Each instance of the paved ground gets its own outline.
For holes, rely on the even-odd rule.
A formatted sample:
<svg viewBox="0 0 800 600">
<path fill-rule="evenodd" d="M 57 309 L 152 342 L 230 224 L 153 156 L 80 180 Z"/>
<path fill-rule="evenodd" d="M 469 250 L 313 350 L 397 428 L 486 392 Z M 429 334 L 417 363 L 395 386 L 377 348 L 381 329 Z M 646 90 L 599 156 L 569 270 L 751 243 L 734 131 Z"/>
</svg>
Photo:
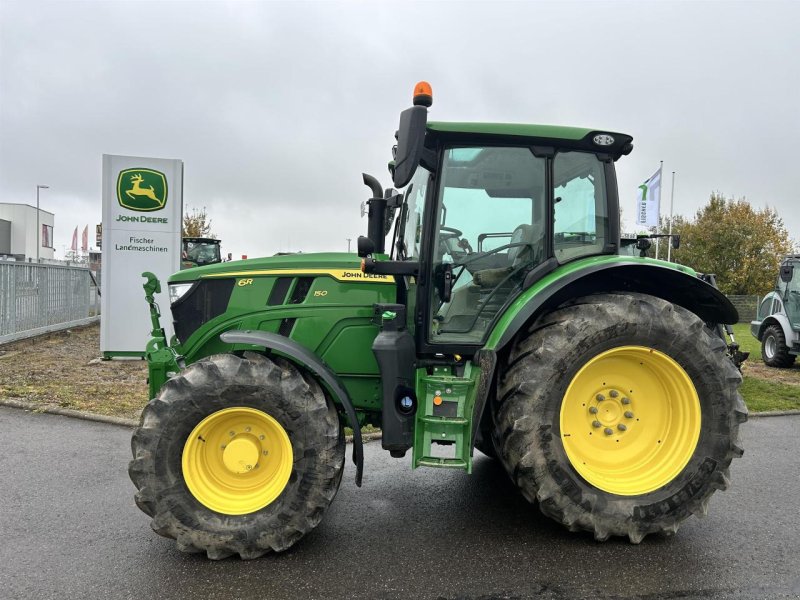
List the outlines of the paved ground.
<svg viewBox="0 0 800 600">
<path fill-rule="evenodd" d="M 367 444 L 364 488 L 354 488 L 350 463 L 341 490 L 321 526 L 286 553 L 248 562 L 232 559 L 216 563 L 177 552 L 171 541 L 156 536 L 132 501 L 133 487 L 126 474 L 130 432 L 125 428 L 0 407 L 0 598 L 260 598 L 421 598 L 440 599 L 538 598 L 551 599 L 596 598 L 612 599 L 699 598 L 707 599 L 800 598 L 800 475 L 800 416 L 753 420 L 744 427 L 745 457 L 735 464 L 732 490 L 714 496 L 707 519 L 690 519 L 674 538 L 647 538 L 639 547 L 620 541 L 597 544 L 588 535 L 569 534 L 545 518 L 520 498 L 491 460 L 478 458 L 473 475 L 424 469 L 412 472 L 405 461 L 390 460 L 377 443 Z"/>
</svg>

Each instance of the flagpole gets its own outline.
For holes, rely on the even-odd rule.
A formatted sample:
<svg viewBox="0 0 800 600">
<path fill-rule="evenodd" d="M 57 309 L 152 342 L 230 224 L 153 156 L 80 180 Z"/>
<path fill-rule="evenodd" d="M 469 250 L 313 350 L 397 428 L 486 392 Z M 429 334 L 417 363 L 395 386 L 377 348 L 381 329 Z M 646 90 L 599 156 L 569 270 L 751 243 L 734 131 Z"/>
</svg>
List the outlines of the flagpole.
<svg viewBox="0 0 800 600">
<path fill-rule="evenodd" d="M 675 171 L 672 172 L 671 194 L 670 203 L 670 207 L 669 228 L 668 232 L 670 236 L 669 238 L 668 255 L 668 262 L 671 262 L 672 234 L 673 207 L 674 199 L 675 177 Z"/>
<path fill-rule="evenodd" d="M 660 161 L 659 176 L 659 197 L 657 217 L 656 231 L 655 232 L 657 236 L 660 232 L 660 197 L 661 179 L 663 175 L 663 161 L 664 160 Z M 658 259 L 659 254 L 660 238 L 656 237 L 656 245 L 655 258 Z"/>
</svg>

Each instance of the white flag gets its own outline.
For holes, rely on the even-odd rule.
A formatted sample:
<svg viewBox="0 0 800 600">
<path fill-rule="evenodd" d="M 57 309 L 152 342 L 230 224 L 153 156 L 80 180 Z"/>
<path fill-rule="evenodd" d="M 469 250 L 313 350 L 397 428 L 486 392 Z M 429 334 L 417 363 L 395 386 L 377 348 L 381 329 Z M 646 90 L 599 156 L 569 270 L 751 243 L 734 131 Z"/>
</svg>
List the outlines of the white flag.
<svg viewBox="0 0 800 600">
<path fill-rule="evenodd" d="M 636 224 L 651 227 L 658 226 L 660 211 L 661 173 L 660 167 L 652 176 L 639 186 L 637 196 L 637 217 Z"/>
</svg>

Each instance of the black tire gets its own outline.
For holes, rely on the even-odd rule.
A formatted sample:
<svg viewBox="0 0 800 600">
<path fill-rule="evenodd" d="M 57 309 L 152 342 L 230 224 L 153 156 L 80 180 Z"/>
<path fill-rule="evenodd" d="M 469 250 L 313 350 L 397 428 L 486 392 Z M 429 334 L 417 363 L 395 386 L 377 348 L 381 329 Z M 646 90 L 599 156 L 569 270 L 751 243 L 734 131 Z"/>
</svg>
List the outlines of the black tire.
<svg viewBox="0 0 800 600">
<path fill-rule="evenodd" d="M 498 459 L 491 432 L 484 432 L 482 438 L 476 440 L 475 447 L 486 456 L 492 459 Z"/>
<path fill-rule="evenodd" d="M 133 459 L 129 466 L 129 474 L 138 491 L 135 500 L 140 509 L 152 517 L 151 527 L 159 534 L 176 540 L 178 549 L 188 553 L 205 552 L 210 559 L 222 559 L 234 554 L 250 560 L 269 552 L 286 550 L 317 525 L 337 493 L 344 467 L 344 435 L 336 410 L 313 378 L 305 376 L 291 363 L 248 352 L 242 357 L 231 354 L 214 355 L 194 363 L 164 385 L 156 398 L 147 405 L 132 439 Z M 274 418 L 287 433 L 291 444 L 293 461 L 288 483 L 276 499 L 260 510 L 240 516 L 218 513 L 201 504 L 190 492 L 184 479 L 181 463 L 184 444 L 196 425 L 210 414 L 231 407 L 255 408 Z"/>
<path fill-rule="evenodd" d="M 707 329 L 702 321 L 689 311 L 652 296 L 620 293 L 581 297 L 541 317 L 518 336 L 506 362 L 495 404 L 495 445 L 509 475 L 529 502 L 537 501 L 542 512 L 574 531 L 590 531 L 600 542 L 618 534 L 637 544 L 649 533 L 676 533 L 679 523 L 693 514 L 706 514 L 708 500 L 714 491 L 728 487 L 728 468 L 732 459 L 743 454 L 737 443 L 739 424 L 747 419 L 747 410 L 738 391 L 742 378 L 726 355 L 726 344 Z M 627 345 L 656 349 L 671 358 L 688 374 L 699 397 L 701 417 L 698 442 L 685 467 L 675 477 L 654 491 L 637 495 L 618 495 L 598 489 L 578 474 L 566 454 L 560 431 L 560 410 L 568 386 L 583 365 L 602 352 Z"/>
<path fill-rule="evenodd" d="M 794 364 L 796 356 L 789 353 L 789 349 L 787 345 L 783 330 L 781 326 L 777 324 L 772 324 L 765 329 L 762 338 L 762 358 L 765 364 L 771 367 L 780 368 L 790 368 Z"/>
</svg>

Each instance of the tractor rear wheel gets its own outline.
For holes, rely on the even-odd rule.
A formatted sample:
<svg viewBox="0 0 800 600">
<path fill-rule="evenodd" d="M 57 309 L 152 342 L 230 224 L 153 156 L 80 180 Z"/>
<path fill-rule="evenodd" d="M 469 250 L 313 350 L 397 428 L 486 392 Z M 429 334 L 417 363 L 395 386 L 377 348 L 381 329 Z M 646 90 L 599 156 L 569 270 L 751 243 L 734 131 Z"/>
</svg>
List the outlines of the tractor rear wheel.
<svg viewBox="0 0 800 600">
<path fill-rule="evenodd" d="M 650 295 L 622 294 L 587 295 L 544 315 L 518 336 L 501 377 L 495 406 L 495 445 L 506 470 L 529 502 L 537 501 L 542 512 L 574 531 L 587 530 L 601 541 L 618 534 L 637 544 L 649 533 L 677 531 L 679 523 L 692 514 L 705 513 L 710 495 L 728 486 L 728 468 L 732 458 L 743 454 L 737 443 L 739 424 L 746 420 L 747 410 L 737 390 L 742 378 L 726 355 L 726 344 L 689 311 Z"/>
<path fill-rule="evenodd" d="M 167 382 L 156 397 L 146 406 L 132 440 L 133 457 L 128 472 L 137 488 L 136 503 L 152 520 L 151 527 L 159 534 L 176 540 L 178 549 L 185 552 L 204 552 L 213 560 L 237 554 L 244 559 L 256 558 L 267 552 L 286 550 L 321 521 L 322 516 L 338 490 L 344 467 L 344 439 L 337 412 L 314 379 L 304 376 L 292 363 L 247 352 L 241 357 L 231 354 L 216 355 L 198 361 Z"/>
<path fill-rule="evenodd" d="M 774 324 L 767 327 L 762 336 L 762 357 L 765 364 L 771 367 L 782 368 L 790 368 L 795 362 L 795 355 L 790 354 L 786 342 L 783 330 L 780 325 Z"/>
</svg>

